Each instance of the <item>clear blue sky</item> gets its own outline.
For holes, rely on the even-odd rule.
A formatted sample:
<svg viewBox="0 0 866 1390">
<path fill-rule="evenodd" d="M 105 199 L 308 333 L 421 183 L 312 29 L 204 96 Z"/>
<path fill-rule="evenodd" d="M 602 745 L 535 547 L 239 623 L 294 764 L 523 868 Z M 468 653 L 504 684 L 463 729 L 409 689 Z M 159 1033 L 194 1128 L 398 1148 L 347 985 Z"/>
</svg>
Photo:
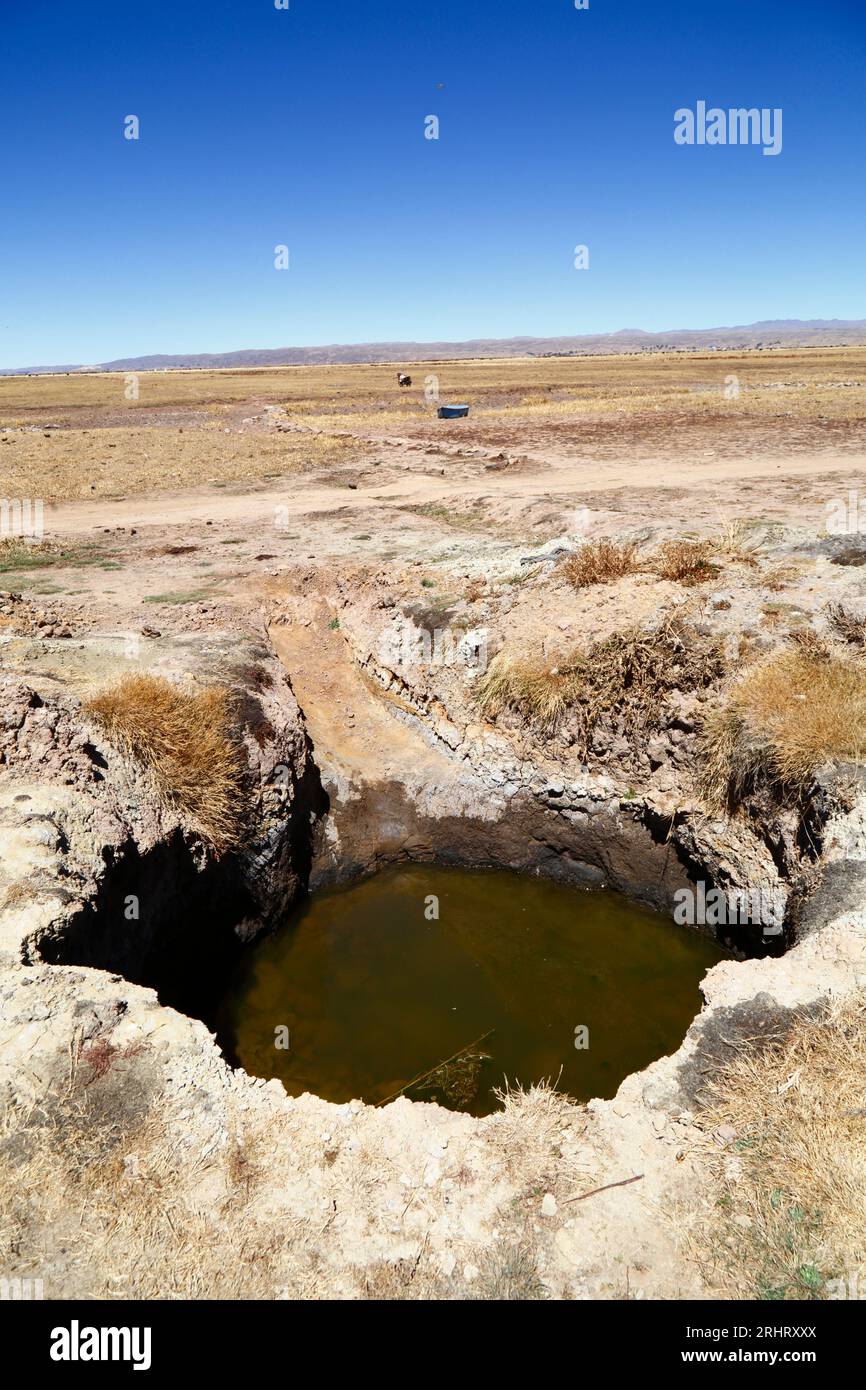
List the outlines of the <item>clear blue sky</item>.
<svg viewBox="0 0 866 1390">
<path fill-rule="evenodd" d="M 124 355 L 394 339 L 450 339 L 710 326 L 781 317 L 865 317 L 866 2 L 858 0 L 594 0 L 585 12 L 564 0 L 298 0 L 283 12 L 269 0 L 0 0 L 4 80 L 0 89 L 0 366 L 101 361 Z M 783 108 L 783 153 L 767 158 L 758 147 L 679 147 L 673 141 L 673 111 L 702 99 L 716 106 Z M 572 268 L 576 243 L 590 246 L 590 271 Z M 141 140 L 123 139 L 123 118 L 139 115 Z M 440 116 L 440 140 L 423 139 L 425 115 Z M 272 268 L 277 243 L 290 247 L 289 271 Z"/>
</svg>

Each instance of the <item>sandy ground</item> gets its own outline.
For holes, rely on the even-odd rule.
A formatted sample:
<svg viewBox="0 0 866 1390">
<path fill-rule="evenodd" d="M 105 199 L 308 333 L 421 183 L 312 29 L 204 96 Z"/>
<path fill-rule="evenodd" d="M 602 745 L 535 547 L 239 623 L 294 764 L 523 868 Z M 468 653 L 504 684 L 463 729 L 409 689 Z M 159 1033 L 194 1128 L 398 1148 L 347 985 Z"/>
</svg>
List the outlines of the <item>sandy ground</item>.
<svg viewBox="0 0 866 1390">
<path fill-rule="evenodd" d="M 111 525 L 117 527 L 182 527 L 195 521 L 240 522 L 252 526 L 272 526 L 277 511 L 294 518 L 330 516 L 337 510 L 362 514 L 374 506 L 376 510 L 429 503 L 465 505 L 484 500 L 493 519 L 512 502 L 528 505 L 550 499 L 565 504 L 588 505 L 590 495 L 625 488 L 638 493 L 636 512 L 647 492 L 677 488 L 686 493 L 711 491 L 712 498 L 697 497 L 698 505 L 726 519 L 753 517 L 754 511 L 740 484 L 762 483 L 763 511 L 773 511 L 778 504 L 773 495 L 779 481 L 825 479 L 827 499 L 863 480 L 866 450 L 841 457 L 820 453 L 793 457 L 758 455 L 688 464 L 677 458 L 630 458 L 601 463 L 593 462 L 555 465 L 544 470 L 541 477 L 529 470 L 515 475 L 505 473 L 481 485 L 477 479 L 455 480 L 444 470 L 433 476 L 422 472 L 380 487 L 348 489 L 298 478 L 291 486 L 215 496 L 198 490 L 163 496 L 49 506 L 47 517 L 50 532 L 57 536 L 80 535 Z M 793 521 L 813 519 L 813 513 L 804 509 L 800 516 L 785 509 Z M 650 472 L 658 481 L 648 483 Z"/>
</svg>

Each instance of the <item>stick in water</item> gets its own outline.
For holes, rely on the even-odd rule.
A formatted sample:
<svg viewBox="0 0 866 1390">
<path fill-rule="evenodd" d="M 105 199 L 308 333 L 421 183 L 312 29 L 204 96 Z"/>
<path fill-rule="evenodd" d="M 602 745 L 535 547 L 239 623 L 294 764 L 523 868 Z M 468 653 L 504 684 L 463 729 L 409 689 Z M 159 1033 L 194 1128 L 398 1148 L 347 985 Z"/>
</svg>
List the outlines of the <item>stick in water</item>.
<svg viewBox="0 0 866 1390">
<path fill-rule="evenodd" d="M 438 1062 L 432 1067 L 416 1075 L 395 1092 L 375 1103 L 376 1107 L 383 1105 L 398 1097 L 411 1087 L 422 1081 L 440 1069 L 477 1046 L 491 1036 L 495 1029 L 491 1029 L 443 1060 Z"/>
</svg>

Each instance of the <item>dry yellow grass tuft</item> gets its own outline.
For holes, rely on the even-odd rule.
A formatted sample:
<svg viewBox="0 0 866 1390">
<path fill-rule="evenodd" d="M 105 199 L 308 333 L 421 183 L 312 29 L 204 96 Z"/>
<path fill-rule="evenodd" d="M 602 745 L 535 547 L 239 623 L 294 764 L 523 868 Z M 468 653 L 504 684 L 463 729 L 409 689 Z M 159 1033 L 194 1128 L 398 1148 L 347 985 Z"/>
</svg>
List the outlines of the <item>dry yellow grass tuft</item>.
<svg viewBox="0 0 866 1390">
<path fill-rule="evenodd" d="M 507 708 L 546 729 L 555 728 L 579 694 L 580 682 L 575 663 L 565 660 L 561 666 L 541 655 L 529 653 L 501 652 L 494 658 L 479 685 L 476 693 L 479 706 L 484 715 L 494 718 Z"/>
<path fill-rule="evenodd" d="M 788 635 L 789 640 L 804 658 L 817 662 L 823 662 L 831 660 L 834 654 L 833 649 L 827 640 L 810 627 L 794 629 Z"/>
<path fill-rule="evenodd" d="M 615 580 L 633 572 L 637 567 L 637 542 L 617 542 L 602 538 L 584 543 L 576 552 L 565 558 L 561 565 L 561 573 L 576 589 Z"/>
<path fill-rule="evenodd" d="M 703 582 L 711 578 L 718 570 L 709 562 L 710 545 L 708 541 L 695 541 L 682 540 L 664 542 L 652 556 L 654 572 L 662 579 L 673 581 L 689 586 Z"/>
<path fill-rule="evenodd" d="M 188 819 L 219 854 L 235 845 L 241 829 L 240 795 L 245 759 L 242 743 L 234 729 L 235 713 L 232 694 L 222 686 L 197 690 L 183 688 L 155 675 L 127 675 L 118 683 L 87 701 L 84 708 L 103 728 L 109 740 L 146 770 L 162 803 Z"/>
<path fill-rule="evenodd" d="M 637 542 L 618 542 L 605 538 L 587 542 L 578 550 L 564 559 L 559 571 L 576 589 L 612 581 L 642 570 L 663 579 L 691 586 L 710 580 L 719 570 L 710 558 L 715 554 L 730 560 L 755 565 L 753 553 L 741 548 L 738 529 L 730 527 L 720 540 L 671 540 L 663 542 L 652 552 L 641 558 Z"/>
<path fill-rule="evenodd" d="M 825 610 L 830 627 L 836 636 L 850 645 L 861 648 L 866 646 L 866 617 L 856 613 L 841 603 L 829 603 Z"/>
<path fill-rule="evenodd" d="M 722 674 L 722 658 L 716 642 L 702 637 L 675 615 L 650 628 L 629 628 L 556 662 L 539 654 L 504 651 L 496 656 L 475 690 L 481 713 L 493 718 L 506 709 L 550 732 L 569 714 L 574 724 L 576 751 L 584 757 L 599 721 L 604 718 L 616 723 L 633 742 L 658 725 L 667 693 L 704 687 Z"/>
<path fill-rule="evenodd" d="M 698 1117 L 701 1128 L 729 1140 L 723 1155 L 716 1147 L 711 1160 L 718 1195 L 711 1218 L 695 1239 L 695 1254 L 713 1283 L 728 1296 L 780 1299 L 824 1298 L 835 1292 L 829 1280 L 852 1281 L 856 1298 L 866 1275 L 866 1136 L 864 1093 L 866 1070 L 866 999 L 859 995 L 814 1018 L 801 1017 L 787 1033 L 765 1045 L 741 1049 L 709 1088 L 707 1109 Z"/>
<path fill-rule="evenodd" d="M 704 722 L 702 788 L 706 800 L 716 809 L 733 809 L 749 791 L 764 785 L 788 792 L 802 790 L 823 763 L 838 761 L 861 763 L 866 751 L 866 669 L 861 662 L 825 649 L 815 650 L 801 644 L 780 651 L 740 674 L 723 707 L 712 712 Z"/>
<path fill-rule="evenodd" d="M 756 554 L 762 546 L 764 537 L 762 531 L 752 523 L 742 519 L 733 519 L 722 523 L 717 534 L 710 542 L 711 551 L 728 560 L 753 566 L 757 563 Z"/>
</svg>

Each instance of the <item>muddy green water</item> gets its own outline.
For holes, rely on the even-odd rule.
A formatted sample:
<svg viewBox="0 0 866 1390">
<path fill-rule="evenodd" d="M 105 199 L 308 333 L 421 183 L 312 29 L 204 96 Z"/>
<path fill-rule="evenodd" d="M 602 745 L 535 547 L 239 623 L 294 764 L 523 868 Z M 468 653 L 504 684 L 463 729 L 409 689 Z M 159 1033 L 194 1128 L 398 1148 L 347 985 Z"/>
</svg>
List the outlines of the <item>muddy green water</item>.
<svg viewBox="0 0 866 1390">
<path fill-rule="evenodd" d="M 309 1091 L 335 1102 L 384 1100 L 424 1073 L 408 1092 L 412 1099 L 432 1100 L 480 1115 L 498 1107 L 492 1089 L 507 1080 L 525 1085 L 548 1077 L 577 1099 L 612 1096 L 625 1075 L 676 1049 L 700 1004 L 699 980 L 725 953 L 710 941 L 616 895 L 582 890 L 499 871 L 470 871 L 416 865 L 387 870 L 352 886 L 315 895 L 277 932 L 248 949 L 231 982 L 215 1023 L 227 1054 L 254 1075 L 279 1078 L 292 1096 Z M 431 895 L 438 900 L 438 920 L 428 919 Z"/>
</svg>

